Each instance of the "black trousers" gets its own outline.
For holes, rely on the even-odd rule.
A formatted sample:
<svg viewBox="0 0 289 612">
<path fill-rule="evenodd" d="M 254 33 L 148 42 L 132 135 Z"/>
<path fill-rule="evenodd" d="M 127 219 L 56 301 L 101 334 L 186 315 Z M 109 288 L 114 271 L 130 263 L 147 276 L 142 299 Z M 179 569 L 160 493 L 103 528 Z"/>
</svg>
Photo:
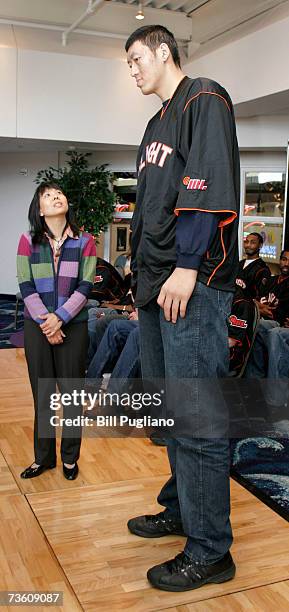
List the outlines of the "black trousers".
<svg viewBox="0 0 289 612">
<path fill-rule="evenodd" d="M 56 461 L 56 449 L 55 428 L 51 423 L 51 416 L 60 414 L 50 408 L 51 394 L 56 393 L 56 382 L 59 393 L 70 392 L 74 389 L 80 387 L 80 379 L 84 379 L 88 345 L 88 339 L 87 322 L 71 323 L 62 328 L 66 336 L 63 343 L 59 345 L 50 345 L 38 324 L 30 320 L 24 320 L 24 345 L 35 409 L 34 438 L 35 461 L 37 464 L 48 465 Z M 62 461 L 66 463 L 74 463 L 79 457 L 81 441 L 81 427 L 63 425 L 62 430 L 61 453 Z M 63 406 L 63 418 L 73 418 L 82 414 L 82 406 Z M 78 379 L 74 385 L 71 379 Z"/>
</svg>

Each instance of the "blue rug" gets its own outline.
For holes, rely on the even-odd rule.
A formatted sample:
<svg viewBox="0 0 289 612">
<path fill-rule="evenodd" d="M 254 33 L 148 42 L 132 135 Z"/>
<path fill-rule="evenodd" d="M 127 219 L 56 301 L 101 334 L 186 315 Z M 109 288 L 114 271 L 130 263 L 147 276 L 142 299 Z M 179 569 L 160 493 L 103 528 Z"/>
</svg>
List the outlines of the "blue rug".
<svg viewBox="0 0 289 612">
<path fill-rule="evenodd" d="M 15 348 L 16 344 L 12 344 L 10 337 L 12 335 L 23 330 L 24 322 L 23 313 L 24 307 L 23 303 L 19 303 L 17 322 L 17 329 L 15 329 L 15 309 L 16 301 L 15 297 L 11 296 L 6 297 L 4 296 L 0 296 L 0 348 L 6 348 L 4 349 Z"/>
<path fill-rule="evenodd" d="M 289 439 L 288 441 L 289 421 L 284 421 L 279 423 L 278 438 L 266 437 L 246 438 L 236 441 L 232 441 L 231 456 L 231 476 L 289 522 Z"/>
</svg>

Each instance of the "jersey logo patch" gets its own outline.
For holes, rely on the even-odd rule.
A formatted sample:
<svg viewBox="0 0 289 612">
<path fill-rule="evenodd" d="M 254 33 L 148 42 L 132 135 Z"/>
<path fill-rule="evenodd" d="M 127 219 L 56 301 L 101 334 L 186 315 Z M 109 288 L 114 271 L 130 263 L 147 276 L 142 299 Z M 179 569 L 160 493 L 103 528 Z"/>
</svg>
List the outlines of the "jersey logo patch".
<svg viewBox="0 0 289 612">
<path fill-rule="evenodd" d="M 243 320 L 236 317 L 236 315 L 230 315 L 229 319 L 230 323 L 230 325 L 236 327 L 240 328 L 247 329 L 248 325 L 246 321 L 247 320 Z"/>
<path fill-rule="evenodd" d="M 205 179 L 194 179 L 187 176 L 183 178 L 183 183 L 187 188 L 187 190 L 203 190 L 201 191 L 207 190 L 208 186 Z"/>
<path fill-rule="evenodd" d="M 246 284 L 242 279 L 238 278 L 237 278 L 235 282 L 237 283 L 235 284 L 243 289 L 246 289 Z"/>
<path fill-rule="evenodd" d="M 279 303 L 279 300 L 274 293 L 270 292 L 269 292 L 268 296 L 264 297 L 261 298 L 260 301 L 262 304 L 267 304 L 270 306 L 272 306 L 277 307 Z"/>
</svg>

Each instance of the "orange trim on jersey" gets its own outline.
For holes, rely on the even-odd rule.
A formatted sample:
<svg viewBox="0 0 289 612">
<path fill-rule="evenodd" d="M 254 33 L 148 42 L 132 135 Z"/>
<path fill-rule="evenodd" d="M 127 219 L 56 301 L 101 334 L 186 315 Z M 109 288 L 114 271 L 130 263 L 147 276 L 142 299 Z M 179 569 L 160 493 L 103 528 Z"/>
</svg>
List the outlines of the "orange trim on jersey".
<svg viewBox="0 0 289 612">
<path fill-rule="evenodd" d="M 214 270 L 208 280 L 207 285 L 207 287 L 210 283 L 212 279 L 220 267 L 222 266 L 226 259 L 227 255 L 224 243 L 223 236 L 223 227 L 220 227 L 221 236 L 221 242 L 223 250 L 223 258 L 222 260 Z"/>
<path fill-rule="evenodd" d="M 162 119 L 171 101 L 174 97 L 177 91 L 178 91 L 181 84 L 186 78 L 188 77 L 184 76 L 176 88 L 173 94 L 169 100 L 165 107 L 162 107 L 160 116 L 160 120 Z"/>
<path fill-rule="evenodd" d="M 165 107 L 164 106 L 161 110 L 160 120 L 162 119 L 172 99 L 171 97 L 168 101 L 168 102 Z"/>
<path fill-rule="evenodd" d="M 223 227 L 229 224 L 236 219 L 237 215 L 238 214 L 234 211 L 230 210 L 208 210 L 197 208 L 187 208 L 181 207 L 183 208 L 178 208 L 174 210 L 174 212 L 178 217 L 179 211 L 185 210 L 192 211 L 197 211 L 209 213 L 231 213 L 230 217 L 229 218 L 219 222 L 218 227 L 222 228 Z"/>
<path fill-rule="evenodd" d="M 185 106 L 183 110 L 184 113 L 190 103 L 191 102 L 198 97 L 203 94 L 212 95 L 216 96 L 222 99 L 225 103 L 227 107 L 231 114 L 231 109 L 227 101 L 224 97 L 219 94 L 214 92 L 204 91 L 200 91 L 200 92 L 196 94 L 196 95 L 189 99 Z"/>
</svg>

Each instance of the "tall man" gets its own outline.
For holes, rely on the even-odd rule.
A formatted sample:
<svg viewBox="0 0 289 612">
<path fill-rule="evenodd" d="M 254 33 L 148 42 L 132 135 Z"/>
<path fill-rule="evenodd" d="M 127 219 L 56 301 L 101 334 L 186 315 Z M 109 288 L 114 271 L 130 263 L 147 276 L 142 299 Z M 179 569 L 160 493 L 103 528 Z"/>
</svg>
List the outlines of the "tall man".
<svg viewBox="0 0 289 612">
<path fill-rule="evenodd" d="M 135 303 L 139 308 L 142 374 L 144 378 L 215 378 L 227 375 L 229 358 L 226 318 L 230 312 L 238 262 L 237 239 L 237 220 L 239 200 L 239 158 L 232 103 L 228 94 L 219 84 L 203 78 L 189 79 L 181 70 L 179 52 L 173 35 L 163 26 L 146 26 L 133 33 L 126 42 L 127 58 L 131 74 L 143 95 L 156 94 L 162 101 L 162 108 L 148 123 L 137 157 L 138 175 L 137 203 L 132 225 L 132 269 L 137 286 Z M 229 551 L 232 541 L 229 492 L 229 446 L 226 438 L 201 439 L 191 436 L 169 440 L 168 451 L 172 475 L 159 494 L 158 501 L 166 509 L 156 515 L 146 515 L 129 520 L 128 526 L 131 532 L 143 537 L 160 537 L 170 534 L 187 535 L 184 551 L 174 559 L 148 570 L 148 578 L 152 585 L 163 590 L 180 591 L 193 589 L 209 582 L 221 582 L 234 577 L 235 567 Z M 196 405 L 193 409 L 202 412 L 202 406 Z"/>
</svg>

